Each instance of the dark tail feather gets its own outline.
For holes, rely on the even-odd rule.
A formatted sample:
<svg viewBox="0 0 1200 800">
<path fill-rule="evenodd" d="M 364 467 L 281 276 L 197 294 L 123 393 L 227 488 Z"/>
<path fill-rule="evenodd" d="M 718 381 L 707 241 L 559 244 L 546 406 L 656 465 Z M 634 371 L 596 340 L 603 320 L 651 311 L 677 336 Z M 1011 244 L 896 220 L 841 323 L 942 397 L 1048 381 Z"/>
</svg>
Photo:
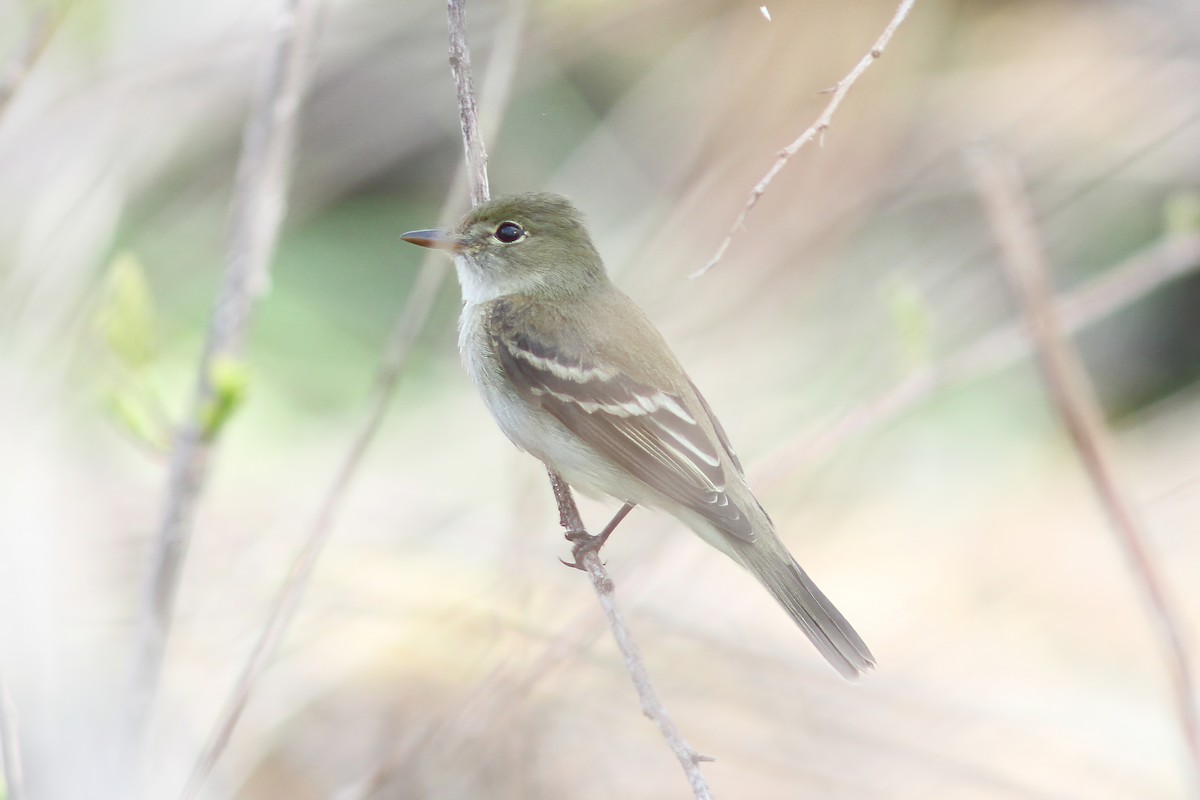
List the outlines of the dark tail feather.
<svg viewBox="0 0 1200 800">
<path fill-rule="evenodd" d="M 787 612 L 827 660 L 846 678 L 853 679 L 861 672 L 874 666 L 875 660 L 869 649 L 845 618 L 808 576 L 773 533 L 769 531 L 765 534 L 758 532 L 754 543 L 743 541 L 731 541 L 738 558 L 757 578 Z"/>
</svg>

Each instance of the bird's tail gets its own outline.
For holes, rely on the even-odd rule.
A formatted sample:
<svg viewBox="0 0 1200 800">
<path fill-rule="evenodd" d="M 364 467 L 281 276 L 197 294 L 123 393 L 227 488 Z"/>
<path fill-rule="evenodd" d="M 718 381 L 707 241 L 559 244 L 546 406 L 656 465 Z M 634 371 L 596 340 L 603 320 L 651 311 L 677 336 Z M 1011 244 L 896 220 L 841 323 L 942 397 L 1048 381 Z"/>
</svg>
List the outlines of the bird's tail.
<svg viewBox="0 0 1200 800">
<path fill-rule="evenodd" d="M 730 540 L 738 560 L 748 568 L 792 618 L 822 654 L 844 677 L 853 679 L 861 672 L 874 666 L 875 659 L 867 646 L 845 618 L 802 569 L 772 530 L 756 531 L 755 541 Z"/>
</svg>

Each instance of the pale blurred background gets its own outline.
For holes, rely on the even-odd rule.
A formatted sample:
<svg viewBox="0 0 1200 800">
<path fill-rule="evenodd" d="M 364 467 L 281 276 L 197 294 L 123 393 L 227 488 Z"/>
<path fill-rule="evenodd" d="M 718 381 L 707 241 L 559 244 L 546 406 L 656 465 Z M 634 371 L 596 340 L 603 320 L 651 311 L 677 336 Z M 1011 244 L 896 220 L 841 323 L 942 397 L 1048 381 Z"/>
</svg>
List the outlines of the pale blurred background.
<svg viewBox="0 0 1200 800">
<path fill-rule="evenodd" d="M 1200 7 L 1191 2 L 920 2 L 883 57 L 854 87 L 820 146 L 803 149 L 764 196 L 719 267 L 691 282 L 778 151 L 808 126 L 896 9 L 893 2 L 767 2 L 733 0 L 481 1 L 468 3 L 477 84 L 501 91 L 497 72 L 514 65 L 510 99 L 487 95 L 493 192 L 545 189 L 568 193 L 584 210 L 612 274 L 660 326 L 722 419 L 787 543 L 874 649 L 880 667 L 855 685 L 841 680 L 747 575 L 664 516 L 636 510 L 604 551 L 621 602 L 659 688 L 722 798 L 1175 798 L 1187 795 L 1187 764 L 1161 647 L 1138 589 L 1029 359 L 954 385 L 806 458 L 805 447 L 860 405 L 1017 317 L 962 156 L 981 142 L 1012 154 L 1026 176 L 1057 284 L 1066 292 L 1197 221 L 1200 186 Z M 81 0 L 68 10 L 0 122 L 0 666 L 13 701 L 31 798 L 98 797 L 129 665 L 133 622 L 164 492 L 165 462 L 149 443 L 184 409 L 221 268 L 240 129 L 271 41 L 274 1 Z M 586 577 L 557 563 L 567 552 L 541 467 L 496 431 L 456 361 L 457 286 L 446 282 L 277 661 L 260 685 L 204 796 L 245 800 L 331 798 L 689 798 L 690 789 L 635 697 Z M 339 0 L 324 6 L 289 215 L 248 353 L 249 400 L 230 422 L 199 515 L 153 730 L 152 798 L 176 797 L 369 403 L 381 351 L 425 255 L 397 235 L 457 217 L 438 215 L 462 157 L 441 1 Z M 1194 651 L 1200 644 L 1200 277 L 1182 277 L 1089 327 L 1078 339 L 1116 436 L 1118 459 Z M 139 316 L 149 349 L 132 365 L 97 322 L 115 307 Z M 6 0 L 0 6 L 0 64 L 21 47 L 39 6 Z M 585 519 L 600 526 L 614 507 L 585 503 Z"/>
</svg>

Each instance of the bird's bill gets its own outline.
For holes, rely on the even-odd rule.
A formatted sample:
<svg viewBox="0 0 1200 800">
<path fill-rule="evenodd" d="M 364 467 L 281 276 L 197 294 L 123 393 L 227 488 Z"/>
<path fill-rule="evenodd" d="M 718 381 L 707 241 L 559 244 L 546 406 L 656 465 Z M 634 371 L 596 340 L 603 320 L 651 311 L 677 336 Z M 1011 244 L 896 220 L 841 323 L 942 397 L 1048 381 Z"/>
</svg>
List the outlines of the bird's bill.
<svg viewBox="0 0 1200 800">
<path fill-rule="evenodd" d="M 402 240 L 419 246 L 455 252 L 459 249 L 459 243 L 449 232 L 438 229 L 430 229 L 407 232 L 401 236 Z"/>
</svg>

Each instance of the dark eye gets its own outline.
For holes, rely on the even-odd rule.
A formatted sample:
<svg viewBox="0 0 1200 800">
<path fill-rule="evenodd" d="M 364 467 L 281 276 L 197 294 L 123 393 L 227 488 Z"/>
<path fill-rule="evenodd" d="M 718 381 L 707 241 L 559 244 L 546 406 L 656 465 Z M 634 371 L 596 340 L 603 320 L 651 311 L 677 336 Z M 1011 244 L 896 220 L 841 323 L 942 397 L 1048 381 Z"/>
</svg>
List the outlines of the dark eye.
<svg viewBox="0 0 1200 800">
<path fill-rule="evenodd" d="M 519 225 L 513 222 L 503 222 L 497 228 L 493 236 L 502 243 L 512 243 L 517 241 L 525 235 L 524 229 Z"/>
</svg>

